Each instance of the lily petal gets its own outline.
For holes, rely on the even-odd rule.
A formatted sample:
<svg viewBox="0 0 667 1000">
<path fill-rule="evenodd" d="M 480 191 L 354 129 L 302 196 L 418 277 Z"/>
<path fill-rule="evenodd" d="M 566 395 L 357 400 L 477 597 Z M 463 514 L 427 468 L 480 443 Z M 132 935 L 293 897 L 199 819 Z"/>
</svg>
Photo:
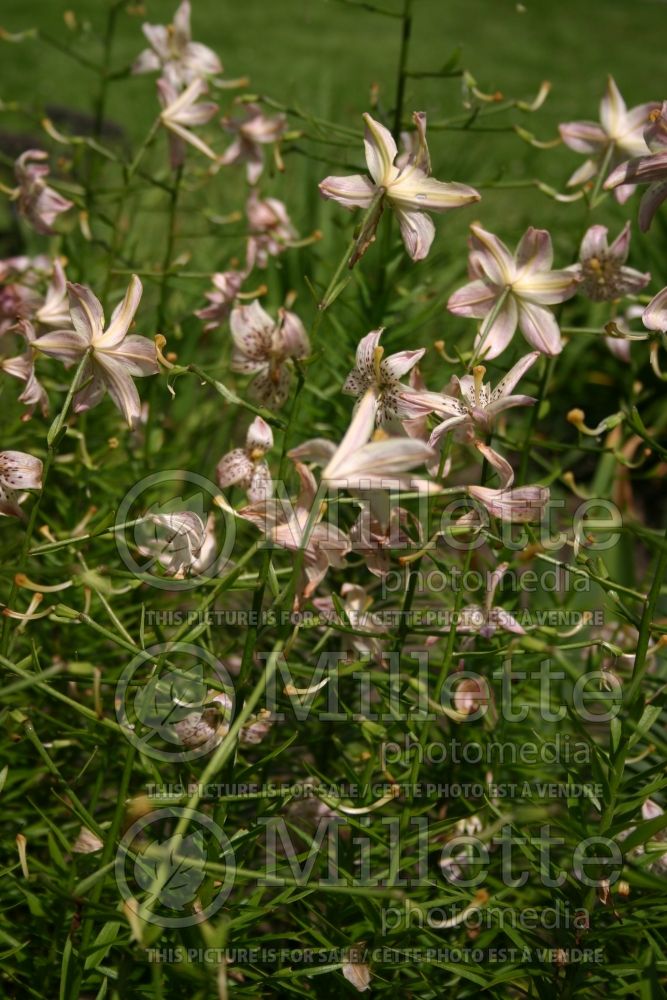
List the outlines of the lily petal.
<svg viewBox="0 0 667 1000">
<path fill-rule="evenodd" d="M 529 344 L 541 352 L 550 356 L 555 356 L 561 352 L 562 346 L 560 331 L 557 321 L 551 311 L 533 303 L 521 300 L 519 304 L 519 313 L 518 320 L 521 331 Z"/>
<path fill-rule="evenodd" d="M 389 130 L 374 119 L 366 112 L 363 117 L 365 123 L 364 144 L 368 168 L 372 178 L 378 186 L 387 186 L 393 169 L 393 164 L 398 152 L 396 144 Z"/>
<path fill-rule="evenodd" d="M 376 187 L 365 175 L 351 175 L 349 176 L 329 176 L 319 183 L 319 191 L 324 198 L 334 200 L 346 208 L 351 209 L 358 207 L 368 209 L 375 194 Z"/>
</svg>

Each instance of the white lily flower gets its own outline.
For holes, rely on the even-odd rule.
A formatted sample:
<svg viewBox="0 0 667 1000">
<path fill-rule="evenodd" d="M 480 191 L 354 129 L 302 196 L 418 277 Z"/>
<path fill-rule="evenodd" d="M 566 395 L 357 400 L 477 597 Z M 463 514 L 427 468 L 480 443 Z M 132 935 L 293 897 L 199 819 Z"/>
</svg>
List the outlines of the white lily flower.
<svg viewBox="0 0 667 1000">
<path fill-rule="evenodd" d="M 341 391 L 347 394 L 361 396 L 370 388 L 375 394 L 377 410 L 377 421 L 380 425 L 390 422 L 393 418 L 410 419 L 422 416 L 440 408 L 441 397 L 437 394 L 417 390 L 399 380 L 410 371 L 424 355 L 425 347 L 412 351 L 402 351 L 384 358 L 384 348 L 378 344 L 384 329 L 379 329 L 369 333 L 359 341 L 356 353 L 356 365 L 346 379 Z"/>
<path fill-rule="evenodd" d="M 53 274 L 45 295 L 44 301 L 35 314 L 34 319 L 37 323 L 46 326 L 62 328 L 70 323 L 70 313 L 67 292 L 67 284 L 64 270 L 60 261 L 56 259 L 53 264 Z"/>
<path fill-rule="evenodd" d="M 273 435 L 270 427 L 259 415 L 252 423 L 247 432 L 245 448 L 234 449 L 223 456 L 216 468 L 217 481 L 221 488 L 237 484 L 245 489 L 250 502 L 254 503 L 272 496 L 273 488 L 270 469 L 264 457 L 273 446 Z"/>
<path fill-rule="evenodd" d="M 396 143 L 389 130 L 368 115 L 364 113 L 365 129 L 364 143 L 368 168 L 371 178 L 361 175 L 327 177 L 319 185 L 320 192 L 326 198 L 335 200 L 348 209 L 359 207 L 368 209 L 379 190 L 384 192 L 384 197 L 396 214 L 404 244 L 409 255 L 415 261 L 423 259 L 428 253 L 435 235 L 434 224 L 424 211 L 443 212 L 481 200 L 476 190 L 464 184 L 441 182 L 430 177 L 430 161 L 425 136 L 427 115 L 415 111 L 413 118 L 419 137 L 418 151 L 398 166 L 395 162 L 398 154 Z"/>
<path fill-rule="evenodd" d="M 444 395 L 440 405 L 442 410 L 449 411 L 450 415 L 432 431 L 429 443 L 432 448 L 437 448 L 444 434 L 456 428 L 464 431 L 469 435 L 476 426 L 486 432 L 491 430 L 498 414 L 509 408 L 520 406 L 531 406 L 537 401 L 528 395 L 513 395 L 512 391 L 524 374 L 535 362 L 540 355 L 539 352 L 532 352 L 521 358 L 505 376 L 499 381 L 495 388 L 483 381 L 487 369 L 482 365 L 475 366 L 471 374 L 462 377 L 454 376 L 452 380 L 460 393 L 460 398 Z"/>
<path fill-rule="evenodd" d="M 209 90 L 206 83 L 203 79 L 194 79 L 181 94 L 167 77 L 162 77 L 157 82 L 159 99 L 163 109 L 160 115 L 160 120 L 170 133 L 170 153 L 171 165 L 173 170 L 182 165 L 185 155 L 185 143 L 189 143 L 209 158 L 217 160 L 216 154 L 200 137 L 190 130 L 194 126 L 206 124 L 218 110 L 218 105 L 212 102 L 197 103 L 198 99 Z"/>
<path fill-rule="evenodd" d="M 42 480 L 43 464 L 41 460 L 29 454 L 12 450 L 0 452 L 0 513 L 11 516 L 25 517 L 19 505 L 21 498 L 19 493 L 25 490 L 36 490 L 42 488 Z"/>
<path fill-rule="evenodd" d="M 498 629 L 521 635 L 525 634 L 525 630 L 510 612 L 499 606 L 494 606 L 493 601 L 498 586 L 508 568 L 508 562 L 500 563 L 491 573 L 487 573 L 486 593 L 483 605 L 468 605 L 461 609 L 460 620 L 456 626 L 456 631 L 464 633 L 478 633 L 485 638 L 491 638 Z"/>
<path fill-rule="evenodd" d="M 208 46 L 192 41 L 190 20 L 191 8 L 189 0 L 182 0 L 174 15 L 173 22 L 166 26 L 143 23 L 142 30 L 151 47 L 141 52 L 135 61 L 132 68 L 133 75 L 157 71 L 167 71 L 176 84 L 187 85 L 197 78 L 212 76 L 222 72 L 223 68 L 218 56 Z"/>
<path fill-rule="evenodd" d="M 142 284 L 137 276 L 133 275 L 123 301 L 116 307 L 106 330 L 102 306 L 91 290 L 83 285 L 68 283 L 72 329 L 55 331 L 43 335 L 33 342 L 35 350 L 69 364 L 78 363 L 84 355 L 89 354 L 82 374 L 82 381 L 91 380 L 75 394 L 73 407 L 75 412 L 82 412 L 97 405 L 107 391 L 131 428 L 140 419 L 141 405 L 133 378 L 156 374 L 159 370 L 154 342 L 142 336 L 127 335 L 142 296 Z"/>
<path fill-rule="evenodd" d="M 212 275 L 214 291 L 204 293 L 210 304 L 199 310 L 195 311 L 195 315 L 204 322 L 204 330 L 208 331 L 216 329 L 228 318 L 246 275 L 244 271 L 230 270 L 225 272 L 219 272 Z"/>
<path fill-rule="evenodd" d="M 612 243 L 608 244 L 608 228 L 602 225 L 592 225 L 586 232 L 581 243 L 579 264 L 573 265 L 571 269 L 581 276 L 580 291 L 593 301 L 610 301 L 628 294 L 635 294 L 645 287 L 651 279 L 650 273 L 643 273 L 625 265 L 630 250 L 630 223 L 627 221 L 620 233 Z"/>
</svg>

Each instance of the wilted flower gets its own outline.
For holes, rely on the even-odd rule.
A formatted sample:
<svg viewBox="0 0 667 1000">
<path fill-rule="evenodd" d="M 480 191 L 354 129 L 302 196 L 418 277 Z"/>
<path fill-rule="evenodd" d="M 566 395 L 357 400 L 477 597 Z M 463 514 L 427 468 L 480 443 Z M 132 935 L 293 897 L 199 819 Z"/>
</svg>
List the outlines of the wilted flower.
<svg viewBox="0 0 667 1000">
<path fill-rule="evenodd" d="M 510 612 L 499 606 L 494 606 L 493 602 L 496 590 L 508 567 L 508 563 L 500 563 L 493 572 L 487 574 L 487 588 L 483 605 L 468 605 L 461 609 L 460 620 L 457 624 L 457 631 L 464 633 L 478 633 L 485 638 L 491 638 L 498 629 L 513 633 L 523 635 L 525 630 Z"/>
<path fill-rule="evenodd" d="M 260 199 L 254 189 L 246 202 L 246 211 L 250 233 L 247 246 L 246 266 L 249 271 L 255 266 L 264 270 L 268 265 L 269 256 L 280 256 L 299 237 L 293 225 L 283 202 L 275 198 Z"/>
<path fill-rule="evenodd" d="M 33 226 L 37 233 L 47 235 L 53 232 L 52 227 L 57 216 L 72 207 L 73 203 L 62 196 L 44 182 L 50 172 L 49 168 L 43 161 L 48 160 L 48 152 L 36 149 L 24 151 L 15 162 L 15 173 L 19 186 L 14 196 L 18 199 L 19 210 Z"/>
<path fill-rule="evenodd" d="M 549 232 L 528 227 L 513 256 L 500 239 L 477 224 L 472 224 L 470 237 L 469 274 L 473 280 L 454 293 L 447 302 L 447 308 L 456 315 L 477 318 L 490 317 L 482 326 L 475 342 L 476 350 L 490 359 L 500 354 L 509 343 L 518 325 L 529 344 L 538 351 L 553 356 L 562 351 L 560 331 L 554 315 L 547 307 L 564 301 L 575 294 L 579 277 L 570 270 L 552 270 L 553 252 Z"/>
<path fill-rule="evenodd" d="M 559 128 L 563 142 L 572 149 L 589 157 L 568 180 L 568 186 L 580 185 L 592 179 L 603 167 L 607 170 L 613 169 L 621 160 L 645 154 L 648 150 L 642 134 L 650 112 L 659 106 L 656 102 L 645 103 L 628 110 L 613 78 L 608 76 L 606 92 L 599 106 L 600 122 L 583 121 L 564 123 Z M 615 194 L 618 201 L 623 204 L 632 193 L 635 187 L 624 181 L 625 186 L 616 190 Z"/>
<path fill-rule="evenodd" d="M 195 312 L 195 316 L 204 321 L 204 331 L 216 330 L 229 317 L 233 305 L 247 274 L 243 272 L 230 270 L 225 272 L 216 273 L 211 277 L 215 290 L 204 294 L 209 301 L 209 305 Z"/>
<path fill-rule="evenodd" d="M 397 147 L 390 131 L 368 114 L 364 115 L 366 160 L 372 180 L 363 175 L 329 176 L 320 183 L 319 188 L 324 197 L 335 200 L 348 209 L 369 208 L 379 191 L 392 207 L 398 219 L 403 242 L 410 257 L 416 261 L 427 256 L 435 234 L 434 224 L 424 211 L 442 212 L 478 201 L 481 197 L 476 190 L 464 184 L 440 182 L 430 177 L 430 160 L 425 136 L 426 126 L 426 114 L 417 112 L 413 116 L 419 137 L 418 151 L 399 167 L 396 163 Z"/>
<path fill-rule="evenodd" d="M 619 191 L 634 190 L 634 185 L 648 183 L 649 187 L 642 198 L 639 211 L 639 226 L 642 231 L 647 231 L 658 208 L 667 197 L 667 102 L 664 102 L 658 112 L 657 105 L 648 116 L 648 122 L 643 133 L 644 149 L 634 151 L 632 159 L 619 165 L 610 175 L 604 185 L 605 189 L 614 189 L 615 193 Z"/>
<path fill-rule="evenodd" d="M 205 155 L 214 160 L 217 158 L 212 149 L 198 136 L 189 129 L 194 126 L 206 124 L 218 110 L 217 104 L 210 102 L 197 103 L 198 99 L 209 90 L 206 83 L 203 79 L 194 79 L 181 94 L 167 77 L 162 77 L 157 82 L 159 99 L 163 109 L 160 115 L 160 121 L 169 131 L 170 159 L 172 168 L 175 169 L 182 165 L 185 157 L 185 143 L 189 143 Z"/>
<path fill-rule="evenodd" d="M 612 244 L 608 245 L 608 228 L 602 225 L 593 225 L 587 230 L 582 241 L 580 251 L 580 263 L 573 266 L 572 270 L 581 276 L 580 290 L 592 301 L 607 301 L 638 292 L 647 285 L 651 278 L 650 273 L 642 273 L 625 265 L 630 247 L 630 224 L 628 221 Z"/>
<path fill-rule="evenodd" d="M 140 400 L 132 378 L 156 374 L 159 370 L 154 343 L 146 338 L 127 334 L 141 299 L 142 285 L 138 277 L 133 275 L 124 299 L 114 310 L 107 331 L 101 304 L 91 290 L 79 284 L 68 284 L 72 330 L 58 330 L 43 335 L 34 342 L 34 348 L 42 353 L 67 363 L 78 363 L 84 355 L 88 355 L 81 377 L 82 383 L 90 379 L 74 396 L 74 412 L 80 412 L 90 409 L 99 403 L 107 390 L 131 428 L 140 415 Z"/>
<path fill-rule="evenodd" d="M 353 950 L 347 957 L 341 968 L 344 978 L 360 992 L 370 989 L 370 983 L 371 975 L 369 965 L 357 956 L 356 950 Z"/>
<path fill-rule="evenodd" d="M 400 379 L 410 371 L 424 355 L 425 349 L 398 352 L 384 359 L 384 348 L 378 344 L 384 329 L 379 329 L 371 332 L 361 339 L 356 350 L 356 365 L 345 380 L 342 391 L 350 395 L 361 396 L 370 388 L 376 397 L 377 417 L 378 424 L 384 424 L 395 418 L 412 418 L 426 414 L 437 408 L 441 398 L 438 394 L 420 391 L 401 383 Z"/>
<path fill-rule="evenodd" d="M 142 30 L 151 47 L 141 52 L 133 64 L 132 73 L 139 74 L 156 71 L 165 71 L 176 85 L 183 84 L 187 85 L 197 78 L 211 76 L 222 72 L 223 67 L 217 55 L 205 45 L 192 41 L 190 21 L 191 8 L 189 0 L 184 0 L 177 9 L 172 23 L 166 26 L 143 23 Z"/>
<path fill-rule="evenodd" d="M 270 710 L 265 709 L 261 709 L 258 713 L 250 715 L 241 728 L 239 734 L 239 744 L 247 746 L 258 745 L 263 741 L 270 731 L 274 721 Z"/>
<path fill-rule="evenodd" d="M 246 103 L 243 109 L 243 118 L 222 118 L 223 129 L 237 136 L 218 162 L 224 166 L 239 163 L 246 163 L 247 180 L 252 185 L 256 184 L 263 170 L 264 162 L 263 145 L 278 142 L 286 130 L 286 119 L 284 115 L 269 116 L 264 113 L 259 105 L 252 103 Z"/>
<path fill-rule="evenodd" d="M 253 503 L 272 496 L 273 490 L 270 470 L 264 456 L 273 446 L 273 436 L 270 426 L 260 417 L 256 417 L 248 429 L 245 448 L 234 449 L 223 456 L 216 468 L 217 481 L 221 489 L 237 483 L 247 491 L 249 501 Z"/>
<path fill-rule="evenodd" d="M 472 373 L 462 377 L 454 376 L 452 380 L 460 395 L 460 400 L 445 394 L 440 408 L 452 414 L 433 430 L 429 443 L 431 447 L 437 448 L 443 435 L 454 428 L 472 433 L 477 426 L 484 432 L 490 431 L 498 414 L 512 407 L 533 405 L 536 400 L 532 397 L 525 395 L 512 395 L 512 391 L 528 369 L 532 366 L 539 356 L 539 352 L 532 352 L 521 358 L 493 389 L 490 384 L 483 381 L 486 369 L 482 364 L 474 367 Z"/>
<path fill-rule="evenodd" d="M 250 389 L 253 398 L 269 406 L 280 407 L 285 403 L 289 393 L 290 375 L 286 363 L 290 359 L 300 359 L 306 357 L 310 349 L 307 335 L 299 316 L 283 308 L 279 312 L 280 319 L 277 323 L 268 315 L 257 300 L 246 306 L 239 306 L 232 311 L 230 323 L 234 344 L 231 367 L 234 372 L 254 374 Z"/>
<path fill-rule="evenodd" d="M 17 491 L 41 489 L 43 465 L 41 460 L 30 455 L 19 451 L 8 450 L 0 453 L 0 513 L 12 516 L 25 517 L 19 505 L 20 498 Z"/>
<path fill-rule="evenodd" d="M 201 711 L 197 710 L 189 713 L 182 718 L 172 723 L 171 727 L 183 746 L 188 750 L 195 749 L 201 752 L 212 749 L 219 744 L 229 731 L 230 725 L 229 721 L 233 711 L 232 701 L 226 693 L 212 690 L 207 692 L 205 704 Z"/>
</svg>

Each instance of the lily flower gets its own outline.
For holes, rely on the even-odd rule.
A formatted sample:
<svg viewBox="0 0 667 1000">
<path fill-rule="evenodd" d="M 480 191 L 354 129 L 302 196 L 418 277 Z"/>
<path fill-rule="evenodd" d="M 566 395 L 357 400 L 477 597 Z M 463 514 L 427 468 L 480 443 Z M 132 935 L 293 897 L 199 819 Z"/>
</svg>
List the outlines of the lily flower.
<svg viewBox="0 0 667 1000">
<path fill-rule="evenodd" d="M 276 323 L 255 299 L 250 305 L 236 307 L 231 313 L 230 324 L 234 345 L 231 368 L 234 372 L 255 374 L 249 389 L 252 397 L 263 404 L 277 408 L 284 404 L 289 394 L 290 375 L 286 362 L 290 359 L 301 359 L 308 355 L 310 348 L 308 337 L 301 321 L 297 315 L 285 309 L 279 310 L 280 320 Z"/>
<path fill-rule="evenodd" d="M 664 333 L 667 332 L 667 287 L 665 287 L 653 297 L 646 307 L 641 315 L 643 324 L 646 329 L 656 332 Z"/>
<path fill-rule="evenodd" d="M 33 317 L 37 323 L 42 325 L 61 328 L 70 324 L 70 313 L 67 292 L 67 284 L 64 270 L 60 261 L 56 259 L 53 264 L 53 273 L 43 302 Z"/>
<path fill-rule="evenodd" d="M 204 322 L 204 331 L 210 331 L 216 329 L 224 323 L 228 318 L 246 275 L 245 273 L 235 270 L 230 270 L 225 272 L 215 273 L 212 277 L 214 291 L 204 293 L 210 304 L 199 310 L 195 311 L 195 315 Z"/>
<path fill-rule="evenodd" d="M 394 418 L 409 419 L 428 414 L 439 407 L 441 398 L 438 394 L 418 390 L 402 383 L 400 379 L 414 367 L 424 355 L 425 347 L 412 351 L 402 351 L 384 358 L 384 348 L 378 345 L 383 332 L 382 328 L 371 332 L 361 339 L 356 350 L 356 365 L 346 378 L 342 390 L 346 394 L 360 396 L 370 389 L 375 393 L 377 411 L 376 418 L 379 425 L 387 423 Z"/>
<path fill-rule="evenodd" d="M 236 484 L 240 485 L 247 491 L 248 499 L 252 503 L 271 497 L 273 492 L 270 469 L 264 457 L 273 446 L 273 436 L 270 426 L 260 417 L 256 417 L 248 429 L 245 448 L 234 449 L 223 456 L 217 465 L 216 474 L 219 486 L 223 488 Z"/>
<path fill-rule="evenodd" d="M 648 188 L 641 200 L 638 219 L 640 228 L 643 232 L 648 231 L 656 211 L 667 197 L 667 102 L 663 102 L 659 110 L 655 109 L 648 115 L 648 121 L 643 133 L 645 150 L 635 151 L 634 157 L 616 167 L 609 176 L 604 185 L 605 189 L 624 190 L 629 186 L 634 190 L 634 185 L 648 183 Z"/>
<path fill-rule="evenodd" d="M 222 72 L 223 68 L 218 56 L 208 46 L 192 41 L 190 20 L 191 8 L 189 0 L 183 0 L 176 11 L 172 23 L 166 26 L 143 23 L 142 30 L 150 46 L 139 54 L 132 67 L 132 74 L 140 74 L 158 71 L 167 72 L 176 85 L 187 85 L 197 78 L 212 76 Z"/>
<path fill-rule="evenodd" d="M 224 117 L 221 121 L 223 128 L 236 137 L 218 162 L 224 166 L 240 163 L 246 163 L 246 172 L 248 183 L 255 186 L 264 168 L 264 155 L 262 147 L 267 144 L 278 142 L 286 130 L 286 119 L 284 115 L 268 116 L 257 103 L 247 103 L 243 109 L 243 117 L 235 118 Z"/>
<path fill-rule="evenodd" d="M 398 153 L 396 143 L 389 130 L 368 115 L 364 113 L 365 129 L 364 141 L 367 165 L 371 178 L 361 175 L 326 177 L 318 187 L 324 198 L 335 200 L 349 210 L 357 207 L 368 209 L 379 192 L 396 214 L 405 248 L 412 259 L 417 261 L 427 256 L 435 235 L 435 225 L 424 211 L 443 212 L 481 200 L 475 189 L 463 184 L 442 182 L 430 177 L 430 161 L 426 139 L 426 114 L 415 111 L 413 118 L 419 138 L 417 152 L 400 161 L 401 167 L 395 163 Z"/>
<path fill-rule="evenodd" d="M 35 408 L 39 406 L 43 416 L 47 416 L 49 411 L 49 402 L 47 393 L 37 378 L 35 370 L 33 344 L 37 336 L 32 325 L 28 320 L 22 320 L 18 325 L 18 332 L 26 339 L 27 349 L 23 354 L 16 357 L 3 359 L 0 363 L 0 370 L 24 382 L 25 386 L 21 394 L 17 399 L 24 404 L 29 408 L 21 419 L 26 420 L 30 418 Z"/>
<path fill-rule="evenodd" d="M 651 278 L 650 273 L 642 273 L 625 265 L 630 247 L 630 223 L 627 222 L 620 233 L 612 243 L 608 245 L 608 228 L 602 225 L 592 225 L 585 234 L 580 249 L 580 263 L 570 268 L 581 276 L 580 290 L 592 301 L 608 301 L 638 292 L 648 284 Z"/>
<path fill-rule="evenodd" d="M 521 406 L 532 406 L 536 401 L 534 397 L 519 394 L 513 395 L 513 390 L 519 381 L 541 354 L 537 352 L 531 352 L 520 359 L 498 383 L 495 388 L 483 381 L 486 369 L 482 364 L 474 367 L 472 373 L 462 377 L 454 376 L 452 380 L 460 395 L 459 399 L 444 394 L 440 409 L 449 409 L 450 415 L 432 431 L 429 443 L 432 448 L 437 448 L 444 434 L 455 428 L 466 431 L 469 436 L 477 427 L 486 432 L 491 430 L 498 414 L 510 408 Z"/>
<path fill-rule="evenodd" d="M 185 143 L 189 143 L 209 158 L 216 160 L 217 156 L 209 146 L 190 129 L 194 126 L 206 124 L 218 110 L 218 105 L 212 102 L 197 103 L 198 99 L 208 91 L 207 83 L 199 78 L 192 81 L 181 94 L 167 77 L 162 77 L 157 82 L 159 100 L 163 109 L 160 115 L 160 121 L 169 131 L 171 167 L 176 170 L 185 160 Z"/>
<path fill-rule="evenodd" d="M 216 554 L 214 527 L 214 516 L 211 512 L 205 523 L 200 514 L 190 510 L 149 512 L 135 530 L 137 549 L 141 555 L 150 558 L 150 562 L 144 565 L 144 571 L 151 571 L 156 564 L 162 567 L 166 576 L 180 580 L 189 575 L 205 574 L 211 576 L 216 575 L 210 570 Z"/>
<path fill-rule="evenodd" d="M 508 461 L 491 448 L 477 441 L 475 445 L 497 472 L 501 483 L 500 489 L 472 485 L 468 487 L 468 494 L 483 505 L 491 515 L 497 517 L 503 521 L 517 523 L 532 523 L 539 520 L 550 497 L 549 488 L 533 485 L 511 489 L 514 478 L 514 472 Z"/>
<path fill-rule="evenodd" d="M 472 280 L 453 294 L 447 304 L 448 310 L 456 315 L 488 320 L 481 326 L 474 347 L 490 359 L 499 355 L 508 345 L 518 326 L 527 341 L 535 349 L 552 357 L 562 350 L 560 331 L 553 313 L 547 307 L 567 300 L 576 293 L 579 275 L 570 270 L 552 270 L 553 252 L 550 233 L 529 226 L 519 243 L 514 255 L 500 239 L 477 224 L 472 224 L 469 242 L 469 274 Z"/>
<path fill-rule="evenodd" d="M 298 238 L 298 234 L 289 217 L 286 207 L 282 201 L 272 197 L 260 199 L 254 189 L 246 202 L 246 212 L 250 233 L 247 246 L 246 266 L 249 271 L 255 266 L 261 269 L 267 268 L 269 258 L 278 256 L 287 250 Z"/>
<path fill-rule="evenodd" d="M 420 465 L 434 462 L 435 452 L 424 442 L 415 438 L 382 436 L 380 440 L 371 440 L 375 424 L 376 400 L 374 389 L 368 389 L 361 400 L 340 446 L 324 439 L 312 439 L 289 452 L 290 458 L 308 460 L 323 464 L 322 481 L 338 489 L 355 490 L 386 490 L 403 488 L 425 492 L 438 490 L 438 486 L 424 479 L 416 479 L 405 474 Z"/>
<path fill-rule="evenodd" d="M 19 505 L 21 498 L 17 491 L 42 489 L 43 461 L 29 454 L 18 451 L 9 450 L 0 452 L 0 513 L 10 516 L 25 517 Z"/>
<path fill-rule="evenodd" d="M 645 103 L 628 110 L 613 78 L 608 76 L 606 92 L 599 105 L 600 123 L 581 121 L 564 123 L 558 126 L 563 143 L 575 151 L 590 156 L 569 179 L 568 186 L 581 185 L 592 179 L 604 166 L 609 171 L 626 158 L 646 155 L 648 149 L 642 133 L 651 112 L 659 106 L 656 102 Z M 615 196 L 619 203 L 624 203 L 634 191 L 633 183 L 623 180 L 623 186 L 616 189 Z M 610 176 L 604 186 L 609 186 Z"/>
<path fill-rule="evenodd" d="M 300 462 L 295 462 L 295 468 L 300 481 L 300 490 L 294 505 L 281 499 L 269 498 L 232 512 L 237 516 L 252 523 L 275 545 L 292 552 L 304 551 L 304 561 L 302 577 L 297 590 L 307 598 L 312 595 L 331 567 L 342 568 L 345 563 L 345 557 L 350 550 L 350 542 L 348 536 L 333 524 L 321 521 L 324 505 L 315 523 L 310 525 L 309 534 L 305 537 L 313 506 L 316 501 L 318 490 L 317 484 L 310 470 Z M 232 510 L 224 503 L 219 503 L 222 508 Z"/>
<path fill-rule="evenodd" d="M 18 199 L 19 212 L 30 222 L 37 233 L 48 235 L 53 232 L 52 226 L 57 216 L 71 208 L 74 204 L 45 183 L 45 178 L 50 174 L 50 168 L 41 161 L 48 160 L 48 153 L 42 150 L 30 149 L 21 154 L 15 163 L 15 173 L 19 186 L 13 196 Z"/>
<path fill-rule="evenodd" d="M 71 319 L 74 329 L 53 331 L 34 340 L 34 349 L 69 364 L 78 363 L 84 355 L 88 355 L 82 374 L 82 381 L 90 380 L 75 394 L 73 409 L 78 413 L 96 406 L 107 391 L 131 428 L 139 420 L 141 412 L 140 402 L 133 378 L 156 374 L 159 370 L 154 342 L 142 336 L 127 335 L 142 296 L 142 284 L 137 276 L 133 275 L 124 299 L 116 308 L 106 329 L 102 306 L 91 290 L 83 285 L 68 283 Z"/>
</svg>

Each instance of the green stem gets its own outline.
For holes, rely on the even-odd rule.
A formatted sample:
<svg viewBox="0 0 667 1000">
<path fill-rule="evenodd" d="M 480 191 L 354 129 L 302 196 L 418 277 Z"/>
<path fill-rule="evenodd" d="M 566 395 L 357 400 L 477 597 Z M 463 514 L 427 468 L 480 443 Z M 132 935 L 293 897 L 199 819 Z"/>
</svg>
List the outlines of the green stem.
<svg viewBox="0 0 667 1000">
<path fill-rule="evenodd" d="M 412 12 L 413 0 L 404 0 L 402 18 L 402 31 L 398 67 L 396 95 L 394 112 L 393 131 L 394 138 L 398 141 L 400 137 L 407 74 L 406 70 L 408 53 L 412 27 Z"/>
</svg>

